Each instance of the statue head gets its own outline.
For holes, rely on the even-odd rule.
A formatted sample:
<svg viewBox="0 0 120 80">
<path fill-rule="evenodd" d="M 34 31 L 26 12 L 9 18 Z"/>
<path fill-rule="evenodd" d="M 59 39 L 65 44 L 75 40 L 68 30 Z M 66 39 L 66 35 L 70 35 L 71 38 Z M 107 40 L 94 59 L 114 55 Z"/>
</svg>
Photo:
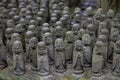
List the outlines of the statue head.
<svg viewBox="0 0 120 80">
<path fill-rule="evenodd" d="M 21 54 L 19 53 L 23 52 L 23 47 L 21 41 L 16 40 L 13 44 L 12 48 L 14 53 L 17 54 Z"/>
<path fill-rule="evenodd" d="M 39 40 L 35 37 L 32 37 L 29 41 L 29 46 L 32 48 L 36 48 L 38 41 Z"/>
<path fill-rule="evenodd" d="M 29 31 L 36 32 L 36 26 L 34 25 L 29 25 L 28 30 Z"/>
<path fill-rule="evenodd" d="M 36 25 L 36 20 L 30 20 L 29 25 Z"/>
<path fill-rule="evenodd" d="M 29 43 L 29 41 L 33 36 L 34 38 L 34 33 L 31 31 L 27 31 L 25 34 L 25 42 L 28 43 Z"/>
<path fill-rule="evenodd" d="M 73 43 L 74 41 L 74 32 L 72 31 L 67 31 L 65 35 L 65 40 L 69 43 Z"/>
<path fill-rule="evenodd" d="M 91 38 L 89 34 L 84 34 L 82 37 L 82 39 L 83 45 L 88 46 L 92 45 L 91 44 Z"/>
<path fill-rule="evenodd" d="M 102 29 L 101 32 L 101 34 L 108 36 L 109 34 L 109 33 L 108 29 Z"/>
<path fill-rule="evenodd" d="M 64 51 L 65 47 L 63 39 L 59 38 L 55 40 L 55 47 L 56 51 Z"/>
<path fill-rule="evenodd" d="M 9 19 L 8 21 L 7 19 L 7 27 L 12 28 L 15 26 L 13 19 Z"/>
<path fill-rule="evenodd" d="M 82 39 L 82 37 L 85 33 L 85 30 L 81 28 L 78 32 L 78 35 L 79 39 Z"/>
<path fill-rule="evenodd" d="M 117 32 L 113 32 L 111 35 L 111 40 L 114 42 L 116 42 L 118 38 L 119 34 L 119 32 L 115 31 Z"/>
<path fill-rule="evenodd" d="M 74 11 L 74 14 L 80 14 L 81 13 L 81 9 L 78 7 L 76 7 Z"/>
<path fill-rule="evenodd" d="M 111 9 L 109 9 L 107 13 L 107 15 L 109 18 L 113 18 L 114 16 L 114 11 Z"/>
<path fill-rule="evenodd" d="M 45 32 L 47 33 L 43 34 L 43 39 L 42 40 L 47 44 L 45 45 L 49 45 L 53 43 L 52 40 L 52 34 L 49 32 Z"/>
<path fill-rule="evenodd" d="M 72 30 L 73 31 L 75 35 L 77 35 L 80 28 L 80 25 L 76 23 L 74 25 L 73 23 Z"/>
<path fill-rule="evenodd" d="M 20 33 L 24 32 L 24 29 L 22 24 L 17 24 L 15 27 L 15 31 L 18 33 Z"/>
<path fill-rule="evenodd" d="M 56 36 L 59 37 L 61 37 L 63 34 L 63 27 L 61 26 L 56 26 L 55 31 L 54 31 Z"/>
<path fill-rule="evenodd" d="M 84 49 L 83 48 L 82 41 L 81 40 L 77 40 L 76 42 L 75 40 L 74 47 L 76 51 L 80 51 Z"/>
<path fill-rule="evenodd" d="M 8 28 L 5 30 L 5 34 L 6 38 L 11 39 L 11 35 L 12 35 L 14 31 L 13 32 L 13 28 Z"/>
<path fill-rule="evenodd" d="M 13 33 L 11 37 L 12 43 L 17 40 L 17 41 L 21 41 L 21 39 L 20 34 L 16 33 Z"/>
<path fill-rule="evenodd" d="M 103 42 L 101 41 L 97 41 L 94 46 L 96 50 L 95 50 L 97 55 L 102 55 L 105 47 L 103 46 L 105 46 Z"/>
<path fill-rule="evenodd" d="M 105 41 L 106 43 L 108 39 L 107 38 L 105 35 L 99 35 L 98 37 L 98 41 L 101 41 L 105 43 Z"/>
<path fill-rule="evenodd" d="M 100 25 L 98 25 L 102 28 L 100 29 L 103 29 L 107 28 L 107 23 L 105 22 L 100 22 Z"/>
<path fill-rule="evenodd" d="M 88 16 L 92 16 L 93 15 L 93 11 L 92 7 L 88 7 L 86 10 L 86 12 Z"/>
<path fill-rule="evenodd" d="M 37 46 L 37 53 L 40 55 L 45 55 L 47 51 L 47 47 L 44 41 L 42 41 L 38 43 Z"/>
<path fill-rule="evenodd" d="M 89 24 L 87 27 L 86 32 L 88 34 L 93 35 L 95 31 L 95 28 L 93 24 Z"/>
</svg>

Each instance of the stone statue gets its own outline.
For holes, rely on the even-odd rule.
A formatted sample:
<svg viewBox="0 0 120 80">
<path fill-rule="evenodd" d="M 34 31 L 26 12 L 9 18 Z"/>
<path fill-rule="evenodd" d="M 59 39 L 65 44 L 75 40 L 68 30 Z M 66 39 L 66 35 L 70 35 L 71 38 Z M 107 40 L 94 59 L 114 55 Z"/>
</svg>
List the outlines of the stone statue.
<svg viewBox="0 0 120 80">
<path fill-rule="evenodd" d="M 45 76 L 43 75 L 48 75 L 49 73 L 49 69 L 50 71 L 49 66 L 48 54 L 48 50 L 46 45 L 45 42 L 42 41 L 38 43 L 37 46 L 37 69 L 39 74 Z"/>
<path fill-rule="evenodd" d="M 64 38 L 63 27 L 61 26 L 56 26 L 55 30 L 54 31 L 54 35 L 53 33 L 54 37 L 54 41 L 58 38 Z"/>
<path fill-rule="evenodd" d="M 105 46 L 103 42 L 101 41 L 97 41 L 94 46 L 93 54 L 92 63 L 92 72 L 94 76 L 101 76 L 103 73 L 103 71 L 104 59 L 103 55 L 105 51 Z"/>
<path fill-rule="evenodd" d="M 54 55 L 54 50 L 53 37 L 51 33 L 49 32 L 45 32 L 47 33 L 43 34 L 43 39 L 41 39 L 45 42 L 48 49 L 48 53 L 49 63 L 52 64 L 54 63 L 55 56 Z"/>
<path fill-rule="evenodd" d="M 74 25 L 73 23 L 72 30 L 74 32 L 74 36 L 75 42 L 78 38 L 78 32 L 80 28 L 80 25 L 77 23 L 75 23 Z"/>
<path fill-rule="evenodd" d="M 3 41 L 1 37 L 0 38 L 0 69 L 2 69 L 6 67 L 7 67 L 7 56 L 5 48 L 5 44 L 4 46 Z"/>
<path fill-rule="evenodd" d="M 30 47 L 29 53 L 31 65 L 32 68 L 31 69 L 36 71 L 37 69 L 37 52 L 36 48 L 37 48 L 38 39 L 36 37 L 32 37 L 29 41 L 29 49 Z"/>
<path fill-rule="evenodd" d="M 83 48 L 82 41 L 80 40 L 76 40 L 78 41 L 75 41 L 74 45 L 73 58 L 73 73 L 78 74 L 82 74 L 84 72 L 83 65 L 84 67 L 83 62 Z"/>
<path fill-rule="evenodd" d="M 10 44 L 11 42 L 11 37 L 14 31 L 13 32 L 13 28 L 7 28 L 5 31 L 5 37 L 7 38 L 6 43 L 6 50 L 8 54 L 8 57 L 14 57 L 10 54 L 12 54 L 12 49 Z"/>
<path fill-rule="evenodd" d="M 83 50 L 83 62 L 85 67 L 91 67 L 92 61 L 92 49 L 91 42 L 92 44 L 91 38 L 89 34 L 85 34 L 82 36 Z"/>
<path fill-rule="evenodd" d="M 32 31 L 35 35 L 37 38 L 38 36 L 38 30 L 37 26 L 33 25 L 29 25 L 28 30 L 28 31 Z"/>
<path fill-rule="evenodd" d="M 25 34 L 25 43 L 26 51 L 26 55 L 25 55 L 28 62 L 30 62 L 30 53 L 29 55 L 30 52 L 29 41 L 33 36 L 34 38 L 34 33 L 31 31 L 27 31 Z"/>
<path fill-rule="evenodd" d="M 23 47 L 21 41 L 15 41 L 13 44 L 12 48 L 13 54 L 13 59 L 14 67 L 13 65 L 14 73 L 14 74 L 19 75 L 21 75 L 25 73 L 25 67 L 24 60 L 24 56 Z"/>
<path fill-rule="evenodd" d="M 105 51 L 103 55 L 104 59 L 104 67 L 106 67 L 107 63 L 108 51 L 108 38 L 104 35 L 99 35 L 98 37 L 98 41 L 102 41 L 105 45 Z"/>
<path fill-rule="evenodd" d="M 113 53 L 115 42 L 117 41 L 119 34 L 119 32 L 113 32 L 110 36 L 110 40 L 108 53 L 108 62 L 111 63 L 112 63 L 113 59 Z"/>
<path fill-rule="evenodd" d="M 65 47 L 63 39 L 59 38 L 57 40 L 56 38 L 55 45 L 55 67 L 57 72 L 61 73 L 66 71 L 66 66 L 65 58 L 65 54 L 64 50 L 65 52 Z"/>
<path fill-rule="evenodd" d="M 82 36 L 85 34 L 85 30 L 81 28 L 78 32 L 78 36 L 79 40 L 82 40 Z"/>
<path fill-rule="evenodd" d="M 65 35 L 65 41 L 64 39 L 65 45 L 65 58 L 68 63 L 71 63 L 72 61 L 73 54 L 73 50 L 74 38 L 74 32 L 72 31 L 67 31 Z"/>
<path fill-rule="evenodd" d="M 120 76 L 120 40 L 116 41 L 116 42 L 114 46 L 113 60 L 113 62 L 112 67 L 113 65 L 112 70 L 112 74 L 115 76 Z"/>
</svg>

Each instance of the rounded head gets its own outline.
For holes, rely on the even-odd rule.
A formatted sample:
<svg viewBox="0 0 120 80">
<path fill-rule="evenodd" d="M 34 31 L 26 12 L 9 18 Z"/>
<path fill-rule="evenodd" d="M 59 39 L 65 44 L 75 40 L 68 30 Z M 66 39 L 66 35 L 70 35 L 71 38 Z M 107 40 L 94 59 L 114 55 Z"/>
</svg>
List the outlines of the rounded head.
<svg viewBox="0 0 120 80">
<path fill-rule="evenodd" d="M 107 15 L 109 18 L 113 18 L 114 16 L 114 11 L 111 9 L 109 9 L 107 13 Z"/>
<path fill-rule="evenodd" d="M 19 25 L 18 23 L 15 27 L 15 31 L 18 32 L 23 32 L 24 31 L 23 26 L 23 25 L 19 23 Z"/>
<path fill-rule="evenodd" d="M 74 40 L 74 32 L 72 31 L 67 31 L 65 35 L 65 39 L 69 42 L 73 42 Z"/>
<path fill-rule="evenodd" d="M 35 25 L 29 25 L 28 30 L 30 31 L 34 31 L 36 29 Z"/>
<path fill-rule="evenodd" d="M 36 48 L 37 42 L 38 44 L 38 39 L 36 37 L 32 37 L 29 41 L 30 46 Z"/>
<path fill-rule="evenodd" d="M 104 43 L 101 41 L 97 41 L 95 44 L 95 46 L 101 48 L 99 47 L 104 47 Z"/>
<path fill-rule="evenodd" d="M 57 21 L 56 24 L 56 26 L 63 26 L 63 23 L 61 21 Z"/>
<path fill-rule="evenodd" d="M 49 27 L 49 23 L 45 23 L 44 22 L 43 27 Z"/>
<path fill-rule="evenodd" d="M 14 33 L 13 28 L 7 28 L 5 31 L 5 33 L 9 35 L 13 33 L 13 31 Z"/>
<path fill-rule="evenodd" d="M 93 10 L 92 7 L 89 7 L 86 9 L 87 15 L 92 15 L 93 14 Z"/>
<path fill-rule="evenodd" d="M 108 29 L 102 29 L 101 32 L 101 34 L 106 35 L 110 34 L 109 33 Z"/>
<path fill-rule="evenodd" d="M 29 38 L 34 37 L 34 33 L 31 31 L 27 31 L 25 34 L 25 38 L 27 39 L 31 39 Z"/>
<path fill-rule="evenodd" d="M 79 14 L 81 11 L 82 10 L 78 7 L 76 7 L 74 11 L 75 14 Z"/>
<path fill-rule="evenodd" d="M 88 30 L 93 31 L 94 31 L 94 25 L 93 24 L 89 24 L 87 27 Z"/>
<path fill-rule="evenodd" d="M 51 17 L 51 20 L 50 20 L 52 23 L 56 23 L 57 21 L 57 17 Z"/>
<path fill-rule="evenodd" d="M 37 46 L 42 47 L 40 48 L 45 47 L 46 47 L 46 45 L 44 41 L 40 41 L 42 42 L 38 42 Z"/>
<path fill-rule="evenodd" d="M 81 40 L 77 40 L 76 42 L 75 40 L 74 46 L 77 51 L 81 51 L 83 48 L 82 41 Z"/>
<path fill-rule="evenodd" d="M 86 45 L 86 46 L 91 44 L 91 38 L 89 34 L 84 34 L 82 37 L 83 44 Z"/>
<path fill-rule="evenodd" d="M 107 41 L 107 37 L 104 35 L 99 35 L 98 38 L 98 40 L 105 42 Z"/>
<path fill-rule="evenodd" d="M 30 20 L 29 25 L 36 25 L 36 20 Z"/>
<path fill-rule="evenodd" d="M 21 39 L 20 34 L 16 33 L 13 33 L 11 37 L 12 39 L 12 41 L 16 41 L 16 40 L 20 41 Z"/>
</svg>

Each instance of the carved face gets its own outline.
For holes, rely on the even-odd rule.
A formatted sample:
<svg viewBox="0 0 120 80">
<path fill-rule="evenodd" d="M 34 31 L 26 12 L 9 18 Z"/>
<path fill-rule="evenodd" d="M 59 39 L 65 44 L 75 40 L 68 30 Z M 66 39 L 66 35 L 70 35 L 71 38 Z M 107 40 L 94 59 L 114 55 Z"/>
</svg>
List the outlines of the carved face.
<svg viewBox="0 0 120 80">
<path fill-rule="evenodd" d="M 14 50 L 15 54 L 18 54 L 22 52 L 23 51 L 22 44 L 20 41 L 15 41 L 13 44 L 13 52 Z"/>
<path fill-rule="evenodd" d="M 15 34 L 12 34 L 11 38 L 12 42 L 16 41 L 16 40 L 20 41 L 21 39 L 20 35 L 17 33 L 13 33 Z"/>
<path fill-rule="evenodd" d="M 68 31 L 67 33 L 66 31 L 66 36 L 65 37 L 66 41 L 72 43 L 74 40 L 74 35 L 73 31 Z"/>
<path fill-rule="evenodd" d="M 85 33 L 85 30 L 84 29 L 80 29 L 78 32 L 78 36 L 80 40 Z"/>
<path fill-rule="evenodd" d="M 17 24 L 15 28 L 15 31 L 19 33 L 24 32 L 24 29 L 22 24 Z"/>
<path fill-rule="evenodd" d="M 82 42 L 83 41 L 78 40 L 74 42 L 76 43 L 75 44 L 74 47 L 75 45 L 75 50 L 80 51 L 83 49 Z"/>
<path fill-rule="evenodd" d="M 104 44 L 102 41 L 97 41 L 95 44 L 95 50 L 97 55 L 102 55 L 104 52 L 104 47 L 105 49 Z"/>
<path fill-rule="evenodd" d="M 41 41 L 43 42 L 39 42 L 37 45 L 37 53 L 41 55 L 43 55 L 47 53 L 47 48 L 45 42 Z"/>
<path fill-rule="evenodd" d="M 63 39 L 59 38 L 57 40 L 56 38 L 55 45 L 55 49 L 58 51 L 63 51 L 65 47 Z"/>
<path fill-rule="evenodd" d="M 89 46 L 91 43 L 91 38 L 89 34 L 84 34 L 82 38 L 83 43 L 85 46 Z"/>
<path fill-rule="evenodd" d="M 43 37 L 43 42 L 44 40 L 47 45 L 48 45 L 52 43 L 52 34 L 48 32 L 44 34 Z"/>
<path fill-rule="evenodd" d="M 63 32 L 63 28 L 61 26 L 57 26 L 55 30 L 55 35 L 59 37 L 60 36 L 62 36 Z"/>
<path fill-rule="evenodd" d="M 117 39 L 119 35 L 119 33 L 117 32 L 113 32 L 111 35 L 111 40 L 115 42 Z"/>
<path fill-rule="evenodd" d="M 11 35 L 13 34 L 13 29 L 11 28 L 7 28 L 5 32 L 5 34 L 6 38 L 11 39 Z"/>
<path fill-rule="evenodd" d="M 25 41 L 28 45 L 29 44 L 29 40 L 33 37 L 34 37 L 34 33 L 31 31 L 27 31 L 25 34 Z"/>
<path fill-rule="evenodd" d="M 36 37 L 32 37 L 29 41 L 29 44 L 31 48 L 36 48 L 36 46 L 38 42 L 38 41 Z"/>
<path fill-rule="evenodd" d="M 72 31 L 74 31 L 74 34 L 77 35 L 80 28 L 80 25 L 78 24 L 73 24 Z"/>
</svg>

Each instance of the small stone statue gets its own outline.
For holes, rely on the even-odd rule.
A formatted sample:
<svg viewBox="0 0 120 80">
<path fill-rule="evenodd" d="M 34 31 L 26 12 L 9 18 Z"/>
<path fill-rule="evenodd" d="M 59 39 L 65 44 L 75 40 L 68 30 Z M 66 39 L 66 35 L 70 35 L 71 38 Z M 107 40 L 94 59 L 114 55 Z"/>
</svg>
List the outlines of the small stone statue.
<svg viewBox="0 0 120 80">
<path fill-rule="evenodd" d="M 58 38 L 63 38 L 64 37 L 63 28 L 62 26 L 56 26 L 55 30 L 54 31 L 54 35 L 53 33 L 54 37 L 54 41 Z"/>
<path fill-rule="evenodd" d="M 92 63 L 92 72 L 94 76 L 101 76 L 103 73 L 103 71 L 104 59 L 103 55 L 105 51 L 105 46 L 103 42 L 101 41 L 97 41 L 94 46 L 93 54 Z"/>
<path fill-rule="evenodd" d="M 42 41 L 38 43 L 37 46 L 37 68 L 38 66 L 37 70 L 38 68 L 38 73 L 43 76 L 50 74 L 49 73 L 49 69 L 50 71 L 49 66 L 48 53 L 47 47 L 45 43 L 45 42 Z"/>
<path fill-rule="evenodd" d="M 113 59 L 113 63 L 112 66 L 113 64 L 112 70 L 112 74 L 115 76 L 120 76 L 120 40 L 116 41 L 116 42 L 114 46 L 114 50 Z"/>
<path fill-rule="evenodd" d="M 105 51 L 103 55 L 104 59 L 104 67 L 106 67 L 107 63 L 108 50 L 108 40 L 106 36 L 104 35 L 99 35 L 98 37 L 98 41 L 102 41 L 105 45 Z"/>
<path fill-rule="evenodd" d="M 82 41 L 80 40 L 76 40 L 78 41 L 75 41 L 74 45 L 73 58 L 73 73 L 78 74 L 80 74 L 84 72 L 83 65 L 84 67 L 83 62 L 83 50 Z"/>
<path fill-rule="evenodd" d="M 80 25 L 77 23 L 75 23 L 74 25 L 73 23 L 72 30 L 74 33 L 74 34 L 75 38 L 74 36 L 75 42 L 78 38 L 78 32 L 80 28 Z"/>
<path fill-rule="evenodd" d="M 48 49 L 48 51 L 49 63 L 52 64 L 54 63 L 55 56 L 54 55 L 54 47 L 52 35 L 50 32 L 48 32 L 44 34 L 43 37 L 43 41 L 45 42 Z"/>
<path fill-rule="evenodd" d="M 81 28 L 78 32 L 78 36 L 79 40 L 82 40 L 82 36 L 85 34 L 85 30 Z"/>
<path fill-rule="evenodd" d="M 12 35 L 14 31 L 13 32 L 13 28 L 7 28 L 5 31 L 5 37 L 7 38 L 6 45 L 6 50 L 8 54 L 8 57 L 14 57 L 10 54 L 12 54 L 12 49 L 10 44 L 11 40 L 11 35 Z"/>
<path fill-rule="evenodd" d="M 34 38 L 34 33 L 31 31 L 27 31 L 25 34 L 25 42 L 26 52 L 26 56 L 25 54 L 27 61 L 28 59 L 28 63 L 30 60 L 30 56 L 29 52 L 30 50 L 29 45 L 29 41 L 33 36 Z"/>
<path fill-rule="evenodd" d="M 67 62 L 72 62 L 73 53 L 73 49 L 74 37 L 74 32 L 72 31 L 67 31 L 65 37 L 65 42 L 64 40 L 65 44 L 65 58 Z"/>
<path fill-rule="evenodd" d="M 14 73 L 17 75 L 21 75 L 25 73 L 24 57 L 23 48 L 21 41 L 15 41 L 13 44 L 12 48 L 13 52 L 13 56 L 14 68 Z"/>
<path fill-rule="evenodd" d="M 0 69 L 2 69 L 6 67 L 7 67 L 7 57 L 4 44 L 3 43 L 1 36 L 0 39 Z"/>
<path fill-rule="evenodd" d="M 108 62 L 111 63 L 112 63 L 113 59 L 113 54 L 115 42 L 117 41 L 119 34 L 119 32 L 113 32 L 110 36 L 110 40 L 108 53 Z"/>
<path fill-rule="evenodd" d="M 30 53 L 29 51 L 30 60 L 32 67 L 31 69 L 33 70 L 37 70 L 37 53 L 36 46 L 37 48 L 38 39 L 36 37 L 32 37 L 29 41 L 29 43 Z"/>
<path fill-rule="evenodd" d="M 83 62 L 85 67 L 90 67 L 92 63 L 92 51 L 91 42 L 91 38 L 89 34 L 85 34 L 82 36 L 83 50 L 83 54 L 84 58 L 83 56 Z"/>
<path fill-rule="evenodd" d="M 28 31 L 32 31 L 35 35 L 35 37 L 38 37 L 38 28 L 34 25 L 29 25 L 28 30 Z"/>
<path fill-rule="evenodd" d="M 65 52 L 64 54 L 65 48 L 65 47 L 63 39 L 59 38 L 57 40 L 56 38 L 55 45 L 55 65 L 56 71 L 60 73 L 65 72 L 66 68 L 65 57 Z"/>
</svg>

